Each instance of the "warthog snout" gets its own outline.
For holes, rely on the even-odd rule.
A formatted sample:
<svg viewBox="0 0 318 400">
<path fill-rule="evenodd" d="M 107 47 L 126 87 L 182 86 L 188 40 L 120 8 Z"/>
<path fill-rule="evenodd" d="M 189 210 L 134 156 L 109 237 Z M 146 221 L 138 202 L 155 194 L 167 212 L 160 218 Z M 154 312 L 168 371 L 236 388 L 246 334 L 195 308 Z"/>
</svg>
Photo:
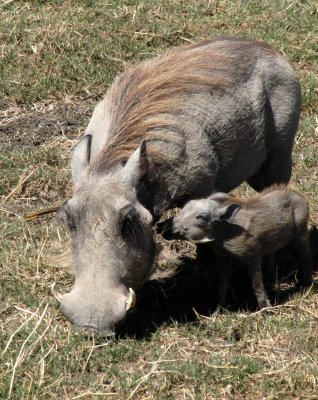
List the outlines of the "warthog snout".
<svg viewBox="0 0 318 400">
<path fill-rule="evenodd" d="M 109 289 L 105 297 L 99 301 L 91 298 L 92 294 L 89 290 L 84 291 L 75 287 L 71 292 L 62 295 L 52 287 L 52 293 L 61 303 L 61 310 L 65 317 L 79 329 L 84 331 L 97 333 L 103 336 L 111 336 L 115 334 L 114 327 L 124 320 L 128 311 L 135 305 L 136 299 L 136 295 L 132 288 L 127 289 L 123 284 L 118 287 Z"/>
</svg>

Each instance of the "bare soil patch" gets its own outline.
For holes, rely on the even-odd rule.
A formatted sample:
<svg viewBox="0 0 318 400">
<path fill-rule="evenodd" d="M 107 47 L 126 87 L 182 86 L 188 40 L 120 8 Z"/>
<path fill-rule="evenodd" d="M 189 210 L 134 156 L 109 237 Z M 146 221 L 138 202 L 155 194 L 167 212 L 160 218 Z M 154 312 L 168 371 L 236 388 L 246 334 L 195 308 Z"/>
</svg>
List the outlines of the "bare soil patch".
<svg viewBox="0 0 318 400">
<path fill-rule="evenodd" d="M 36 146 L 49 143 L 56 138 L 65 137 L 70 139 L 74 139 L 81 136 L 92 113 L 95 102 L 90 99 L 77 99 L 73 101 L 67 100 L 57 102 L 37 104 L 29 107 L 25 106 L 10 108 L 4 111 L 0 112 L 0 146 L 4 151 L 15 147 Z"/>
</svg>

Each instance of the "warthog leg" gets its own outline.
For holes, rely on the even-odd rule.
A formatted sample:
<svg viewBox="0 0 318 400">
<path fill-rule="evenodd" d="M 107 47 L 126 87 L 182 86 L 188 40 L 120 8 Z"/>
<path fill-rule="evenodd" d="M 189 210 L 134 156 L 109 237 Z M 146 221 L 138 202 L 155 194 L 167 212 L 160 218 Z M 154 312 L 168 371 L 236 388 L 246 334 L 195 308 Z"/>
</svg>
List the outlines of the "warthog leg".
<svg viewBox="0 0 318 400">
<path fill-rule="evenodd" d="M 298 276 L 297 276 L 300 287 L 308 287 L 312 285 L 313 281 L 312 274 L 313 276 L 313 267 L 309 248 L 307 231 L 306 233 L 301 234 L 294 239 L 292 245 L 292 249 L 293 253 L 297 260 L 298 266 Z"/>
</svg>

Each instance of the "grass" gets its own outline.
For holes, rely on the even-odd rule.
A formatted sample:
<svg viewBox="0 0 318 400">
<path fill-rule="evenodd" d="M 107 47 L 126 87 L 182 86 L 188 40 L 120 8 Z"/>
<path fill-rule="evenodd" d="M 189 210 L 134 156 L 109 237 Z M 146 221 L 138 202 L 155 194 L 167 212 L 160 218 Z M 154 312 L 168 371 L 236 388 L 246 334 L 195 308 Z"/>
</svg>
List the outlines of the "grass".
<svg viewBox="0 0 318 400">
<path fill-rule="evenodd" d="M 116 339 L 107 340 L 77 332 L 62 316 L 49 288 L 53 281 L 67 289 L 73 284 L 69 270 L 51 261 L 48 255 L 62 252 L 68 239 L 66 233 L 49 217 L 30 223 L 24 221 L 24 215 L 35 209 L 60 204 L 72 191 L 69 167 L 69 158 L 78 137 L 83 133 L 94 105 L 118 73 L 128 65 L 161 52 L 170 47 L 214 35 L 236 35 L 265 40 L 284 53 L 298 71 L 302 85 L 302 117 L 294 153 L 293 184 L 307 196 L 311 203 L 311 224 L 317 224 L 318 208 L 317 196 L 318 90 L 317 4 L 314 0 L 285 2 L 235 1 L 93 1 L 7 1 L 0 2 L 0 213 L 0 273 L 0 399 L 96 399 L 100 398 L 127 399 L 318 399 L 318 350 L 317 321 L 318 298 L 315 291 L 290 295 L 290 284 L 283 278 L 280 287 L 281 295 L 270 317 L 265 319 L 258 312 L 233 310 L 212 318 L 208 311 L 212 306 L 206 277 L 194 260 L 188 260 L 181 273 L 164 283 L 149 282 L 139 293 L 137 307 Z M 253 306 L 248 293 L 244 293 L 243 302 Z M 194 252 L 187 243 L 180 250 Z M 241 193 L 248 193 L 249 189 L 242 185 Z"/>
</svg>

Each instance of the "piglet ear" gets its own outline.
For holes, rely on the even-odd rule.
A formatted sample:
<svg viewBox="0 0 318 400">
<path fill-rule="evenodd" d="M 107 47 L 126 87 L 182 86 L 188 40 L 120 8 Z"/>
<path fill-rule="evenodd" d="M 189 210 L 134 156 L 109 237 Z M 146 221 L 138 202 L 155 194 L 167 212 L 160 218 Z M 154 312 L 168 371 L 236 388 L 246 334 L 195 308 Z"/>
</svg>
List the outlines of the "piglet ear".
<svg viewBox="0 0 318 400">
<path fill-rule="evenodd" d="M 71 167 L 73 179 L 75 183 L 76 183 L 88 166 L 90 161 L 92 135 L 85 135 L 81 140 L 76 146 L 74 150 L 71 162 Z"/>
<path fill-rule="evenodd" d="M 149 169 L 149 164 L 147 152 L 146 140 L 143 140 L 141 144 L 138 149 L 133 152 L 129 158 L 125 166 L 123 171 L 124 175 L 124 179 L 135 188 L 139 183 L 142 178 L 148 173 Z"/>
<path fill-rule="evenodd" d="M 217 220 L 220 220 L 225 221 L 230 223 L 234 223 L 235 218 L 236 214 L 239 210 L 241 207 L 241 205 L 236 203 L 232 203 L 226 205 L 222 207 L 223 206 L 218 207 L 215 211 L 215 215 Z"/>
</svg>

